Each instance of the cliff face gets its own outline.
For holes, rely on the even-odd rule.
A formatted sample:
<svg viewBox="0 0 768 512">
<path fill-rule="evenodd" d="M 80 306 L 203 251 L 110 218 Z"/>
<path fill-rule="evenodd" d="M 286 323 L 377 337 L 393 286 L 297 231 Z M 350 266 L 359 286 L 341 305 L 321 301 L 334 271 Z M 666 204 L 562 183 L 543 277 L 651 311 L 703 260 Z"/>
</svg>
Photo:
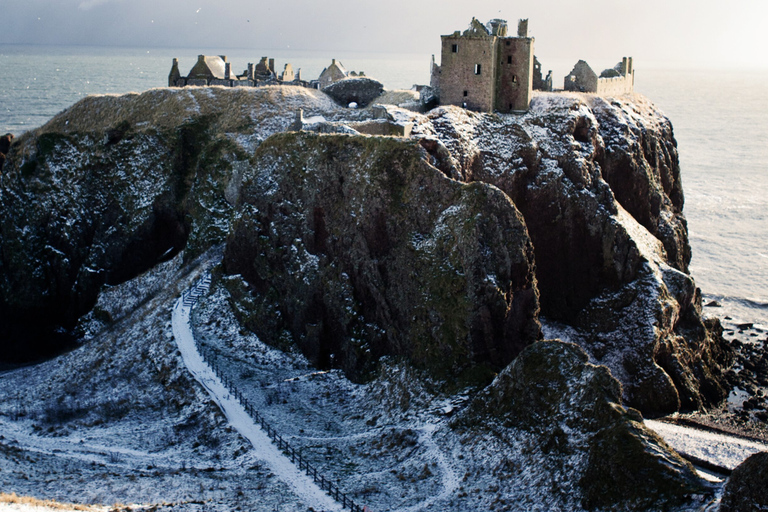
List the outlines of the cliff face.
<svg viewBox="0 0 768 512">
<path fill-rule="evenodd" d="M 225 273 L 241 275 L 250 286 L 238 306 L 248 325 L 264 339 L 275 344 L 286 330 L 317 365 L 343 367 L 349 376 L 362 376 L 384 355 L 400 355 L 442 377 L 467 376 L 482 365 L 497 372 L 540 335 L 532 246 L 520 214 L 502 191 L 482 183 L 462 184 L 448 178 L 427 163 L 420 145 L 398 139 L 316 135 L 292 133 L 269 138 L 254 155 L 255 165 L 243 177 L 240 205 L 224 258 Z"/>
<path fill-rule="evenodd" d="M 624 398 L 632 405 L 650 414 L 672 412 L 681 407 L 692 409 L 720 402 L 726 395 L 720 367 L 729 365 L 730 354 L 715 323 L 703 325 L 700 295 L 686 271 L 690 257 L 676 149 L 670 122 L 641 97 L 610 103 L 598 97 L 545 94 L 533 99 L 530 113 L 521 117 L 481 115 L 450 107 L 433 110 L 413 131 L 430 139 L 434 164 L 459 180 L 488 182 L 504 190 L 522 213 L 534 245 L 543 316 L 577 328 L 576 339 L 596 361 L 607 365 L 624 386 Z"/>
<path fill-rule="evenodd" d="M 59 350 L 78 335 L 74 330 L 78 319 L 92 308 L 103 286 L 116 284 L 133 277 L 184 249 L 187 257 L 226 239 L 241 168 L 249 159 L 236 137 L 246 131 L 254 144 L 276 131 L 286 130 L 293 120 L 293 111 L 271 116 L 269 106 L 280 101 L 294 102 L 310 111 L 320 106 L 333 111 L 330 99 L 296 95 L 284 99 L 282 91 L 264 91 L 216 96 L 206 89 L 174 90 L 155 90 L 142 95 L 88 97 L 50 121 L 43 129 L 23 135 L 10 146 L 0 185 L 0 355 L 3 360 L 31 360 Z"/>
<path fill-rule="evenodd" d="M 571 327 L 571 338 L 622 382 L 624 399 L 649 414 L 716 404 L 726 395 L 720 368 L 730 360 L 716 323 L 702 321 L 700 296 L 686 269 L 690 258 L 676 150 L 670 123 L 642 97 L 612 102 L 588 96 L 542 95 L 534 98 L 530 112 L 522 116 L 475 114 L 449 106 L 420 115 L 387 106 L 389 122 L 411 124 L 414 141 L 360 136 L 276 134 L 292 127 L 298 107 L 309 118 L 320 116 L 333 125 L 371 120 L 382 112 L 340 109 L 321 92 L 297 88 L 225 89 L 153 90 L 140 95 L 86 98 L 36 132 L 23 136 L 9 148 L 0 186 L 0 329 L 4 358 L 36 356 L 54 332 L 71 332 L 78 318 L 91 308 L 103 285 L 122 282 L 185 248 L 185 258 L 226 240 L 225 278 L 241 320 L 273 344 L 296 343 L 320 365 L 343 367 L 352 375 L 361 377 L 382 354 L 397 354 L 446 377 L 500 369 L 539 336 L 539 305 L 550 326 L 557 322 Z"/>
</svg>

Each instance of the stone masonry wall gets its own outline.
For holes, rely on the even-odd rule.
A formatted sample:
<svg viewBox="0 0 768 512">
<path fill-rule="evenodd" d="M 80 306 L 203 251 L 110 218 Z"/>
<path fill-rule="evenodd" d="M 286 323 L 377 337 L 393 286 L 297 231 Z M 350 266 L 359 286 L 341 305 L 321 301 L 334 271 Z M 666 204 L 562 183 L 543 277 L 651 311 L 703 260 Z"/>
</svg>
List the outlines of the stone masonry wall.
<svg viewBox="0 0 768 512">
<path fill-rule="evenodd" d="M 498 44 L 498 75 L 496 87 L 495 109 L 500 112 L 507 113 L 514 111 L 524 111 L 528 110 L 532 89 L 533 61 L 533 38 L 502 38 Z"/>
<path fill-rule="evenodd" d="M 596 93 L 602 95 L 619 95 L 629 93 L 633 91 L 634 79 L 634 74 L 624 76 L 607 78 L 598 78 L 597 83 L 597 88 Z"/>
<path fill-rule="evenodd" d="M 440 84 L 441 103 L 462 106 L 471 110 L 482 111 L 491 111 L 494 107 L 495 70 L 497 61 L 495 47 L 497 37 L 442 36 L 442 53 Z M 476 65 L 480 65 L 480 73 L 476 75 Z M 457 52 L 452 51 L 453 45 L 457 45 Z"/>
</svg>

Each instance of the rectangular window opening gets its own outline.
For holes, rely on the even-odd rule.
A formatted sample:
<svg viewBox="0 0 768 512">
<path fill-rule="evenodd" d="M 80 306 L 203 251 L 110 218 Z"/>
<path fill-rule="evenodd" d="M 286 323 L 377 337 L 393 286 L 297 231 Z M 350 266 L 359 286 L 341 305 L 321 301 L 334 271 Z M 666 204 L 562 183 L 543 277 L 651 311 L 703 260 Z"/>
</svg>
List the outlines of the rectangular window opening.
<svg viewBox="0 0 768 512">
<path fill-rule="evenodd" d="M 474 69 L 475 75 L 480 75 L 481 73 L 481 64 L 476 64 L 475 67 L 475 71 Z"/>
<path fill-rule="evenodd" d="M 508 64 L 512 64 L 512 57 L 510 56 L 507 57 L 507 62 Z"/>
<path fill-rule="evenodd" d="M 466 97 L 468 96 L 468 91 L 466 90 L 463 91 L 463 96 Z"/>
<path fill-rule="evenodd" d="M 452 45 L 451 49 L 452 53 L 458 53 L 458 44 L 452 44 Z"/>
</svg>

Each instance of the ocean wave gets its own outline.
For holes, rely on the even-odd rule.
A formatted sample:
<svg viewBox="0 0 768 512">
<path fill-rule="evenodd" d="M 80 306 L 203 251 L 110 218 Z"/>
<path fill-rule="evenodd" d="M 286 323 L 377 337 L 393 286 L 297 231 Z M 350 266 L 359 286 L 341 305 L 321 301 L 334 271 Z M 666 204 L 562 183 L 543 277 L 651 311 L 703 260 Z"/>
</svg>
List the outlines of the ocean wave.
<svg viewBox="0 0 768 512">
<path fill-rule="evenodd" d="M 764 310 L 768 310 L 768 301 L 757 299 L 725 295 L 711 294 L 705 293 L 704 296 L 709 301 L 723 302 L 734 303 L 746 307 Z"/>
</svg>

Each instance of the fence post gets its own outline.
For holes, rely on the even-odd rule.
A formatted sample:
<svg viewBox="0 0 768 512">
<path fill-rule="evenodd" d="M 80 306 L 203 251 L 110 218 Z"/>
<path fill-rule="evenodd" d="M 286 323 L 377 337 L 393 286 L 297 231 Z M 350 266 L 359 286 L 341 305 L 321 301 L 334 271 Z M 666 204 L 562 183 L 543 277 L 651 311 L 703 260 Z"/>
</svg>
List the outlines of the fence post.
<svg viewBox="0 0 768 512">
<path fill-rule="evenodd" d="M 286 456 L 289 455 L 294 465 L 298 459 L 298 469 L 305 471 L 307 476 L 312 478 L 315 483 L 332 498 L 341 504 L 343 508 L 348 508 L 352 512 L 365 512 L 364 508 L 358 505 L 342 491 L 339 486 L 331 481 L 326 479 L 322 473 L 318 477 L 318 469 L 312 465 L 302 456 L 302 452 L 295 449 L 275 430 L 271 427 L 263 416 L 255 409 L 253 405 L 234 384 L 220 369 L 217 363 L 217 357 L 211 347 L 203 345 L 199 346 L 195 345 L 203 359 L 210 367 L 232 397 L 240 403 L 248 414 L 265 430 L 268 436 Z M 200 278 L 192 288 L 182 292 L 181 296 L 185 306 L 193 307 L 204 293 L 205 286 L 210 286 L 210 276 L 206 275 Z"/>
</svg>

